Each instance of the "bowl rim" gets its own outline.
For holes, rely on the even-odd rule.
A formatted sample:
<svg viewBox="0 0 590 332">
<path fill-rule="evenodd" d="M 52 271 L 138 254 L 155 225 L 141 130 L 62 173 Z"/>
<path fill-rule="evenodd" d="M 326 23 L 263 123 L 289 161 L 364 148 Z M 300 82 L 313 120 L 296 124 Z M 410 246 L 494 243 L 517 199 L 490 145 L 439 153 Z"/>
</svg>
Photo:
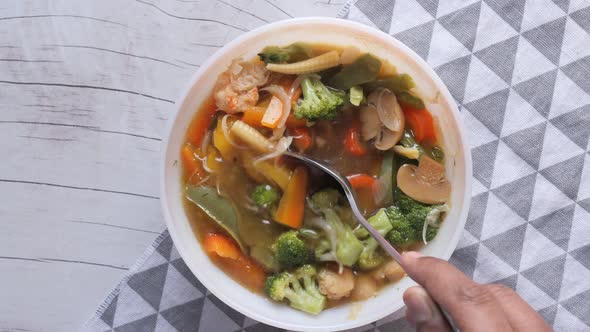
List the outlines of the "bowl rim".
<svg viewBox="0 0 590 332">
<path fill-rule="evenodd" d="M 457 246 L 466 222 L 471 200 L 472 174 L 472 159 L 465 128 L 456 103 L 445 84 L 435 71 L 418 55 L 410 48 L 394 37 L 380 30 L 358 22 L 337 18 L 315 16 L 311 17 L 293 18 L 270 23 L 249 31 L 235 38 L 206 59 L 184 87 L 176 100 L 174 109 L 170 116 L 162 139 L 160 161 L 160 199 L 164 220 L 174 244 L 179 243 L 177 234 L 170 209 L 166 192 L 166 157 L 172 132 L 180 111 L 193 86 L 199 81 L 201 77 L 225 50 L 230 49 L 259 34 L 282 27 L 304 23 L 340 26 L 362 32 L 394 45 L 413 60 L 418 67 L 425 72 L 449 104 L 453 120 L 457 125 L 459 139 L 463 147 L 463 158 L 465 169 L 463 204 L 459 217 L 457 228 L 447 243 L 445 251 L 438 256 L 443 259 L 448 260 Z M 190 270 L 209 291 L 227 305 L 238 312 L 259 322 L 287 330 L 300 330 L 301 326 L 284 323 L 279 320 L 258 314 L 240 301 L 236 301 L 229 296 L 219 287 L 205 278 L 199 279 L 190 264 L 186 263 Z M 358 327 L 383 318 L 394 313 L 395 309 L 390 312 L 386 312 L 379 317 L 373 317 L 369 320 L 358 319 L 350 320 L 343 324 L 328 326 L 306 327 L 306 331 L 323 331 L 327 330 L 336 331 Z M 188 255 L 184 247 L 176 246 L 179 254 L 184 261 Z"/>
</svg>

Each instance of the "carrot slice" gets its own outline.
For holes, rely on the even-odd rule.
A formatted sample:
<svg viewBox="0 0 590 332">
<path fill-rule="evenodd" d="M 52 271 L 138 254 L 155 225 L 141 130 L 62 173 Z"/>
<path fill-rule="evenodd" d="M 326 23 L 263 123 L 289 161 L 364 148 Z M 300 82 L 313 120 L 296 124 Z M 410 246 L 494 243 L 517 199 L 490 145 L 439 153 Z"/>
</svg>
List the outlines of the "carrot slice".
<svg viewBox="0 0 590 332">
<path fill-rule="evenodd" d="M 348 176 L 347 177 L 348 180 L 353 188 L 358 190 L 359 189 L 372 189 L 374 184 L 378 180 L 373 177 L 366 174 L 360 173 L 361 174 L 356 174 Z"/>
<path fill-rule="evenodd" d="M 213 233 L 209 233 L 204 240 L 203 244 L 206 251 L 211 254 L 215 254 L 221 257 L 233 259 L 238 259 L 242 254 L 238 246 L 233 240 L 226 236 L 221 234 Z"/>
<path fill-rule="evenodd" d="M 300 127 L 298 128 L 294 128 L 289 130 L 291 135 L 294 139 L 293 140 L 293 145 L 300 151 L 298 152 L 302 152 L 311 146 L 312 142 L 312 137 L 308 128 L 306 127 Z"/>
<path fill-rule="evenodd" d="M 261 123 L 266 111 L 266 108 L 261 106 L 254 106 L 244 111 L 243 115 L 241 118 L 241 120 L 251 126 L 257 127 L 261 127 Z"/>
<path fill-rule="evenodd" d="M 307 125 L 307 121 L 304 119 L 299 119 L 294 116 L 293 113 L 290 113 L 287 119 L 286 123 L 286 127 L 289 128 L 293 128 L 304 127 Z"/>
<path fill-rule="evenodd" d="M 436 133 L 434 125 L 434 121 L 432 115 L 425 109 L 415 109 L 411 107 L 404 107 L 403 109 L 405 118 L 409 126 L 412 131 L 417 142 L 421 143 L 426 141 L 430 142 L 434 142 L 436 139 Z"/>
<path fill-rule="evenodd" d="M 353 121 L 352 125 L 346 132 L 344 142 L 345 147 L 347 152 L 355 156 L 360 156 L 364 155 L 368 152 L 365 147 L 361 141 L 360 132 L 360 125 L 359 121 Z"/>
<path fill-rule="evenodd" d="M 280 201 L 274 219 L 279 223 L 297 229 L 301 227 L 303 220 L 305 203 L 305 199 L 307 194 L 308 178 L 308 172 L 306 168 L 302 167 L 297 167 L 292 175 Z"/>
<path fill-rule="evenodd" d="M 276 128 L 280 121 L 281 117 L 283 113 L 283 105 L 280 99 L 274 96 L 271 99 L 269 104 L 262 118 L 260 123 L 264 126 L 272 129 Z"/>
<path fill-rule="evenodd" d="M 205 178 L 207 172 L 203 169 L 201 161 L 197 158 L 197 154 L 201 152 L 195 150 L 190 143 L 185 143 L 181 150 L 181 158 L 184 171 L 184 176 L 187 181 L 191 183 L 196 183 Z"/>
<path fill-rule="evenodd" d="M 214 98 L 210 98 L 201 108 L 191 122 L 187 130 L 187 134 L 186 139 L 194 146 L 200 146 L 202 141 L 205 134 L 208 130 L 213 120 L 215 113 L 217 109 L 216 107 Z"/>
<path fill-rule="evenodd" d="M 236 268 L 240 270 L 239 277 L 240 275 L 240 281 L 244 283 L 246 286 L 256 290 L 262 290 L 264 285 L 265 280 L 267 275 L 262 266 L 261 266 L 250 258 L 242 253 L 238 259 L 230 262 L 233 264 L 235 264 Z"/>
</svg>

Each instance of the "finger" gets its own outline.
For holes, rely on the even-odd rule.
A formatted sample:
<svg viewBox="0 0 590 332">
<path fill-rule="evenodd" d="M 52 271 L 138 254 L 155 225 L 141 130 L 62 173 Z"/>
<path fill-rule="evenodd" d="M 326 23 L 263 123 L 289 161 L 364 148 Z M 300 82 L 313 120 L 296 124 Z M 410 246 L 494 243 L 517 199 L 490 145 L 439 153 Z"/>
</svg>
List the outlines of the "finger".
<svg viewBox="0 0 590 332">
<path fill-rule="evenodd" d="M 420 286 L 413 286 L 404 292 L 403 299 L 407 307 L 406 314 L 406 319 L 411 325 L 415 327 L 418 332 L 444 332 L 451 331 L 451 329 L 435 302 L 430 297 L 424 288 Z"/>
<path fill-rule="evenodd" d="M 461 330 L 466 331 L 510 331 L 511 327 L 503 311 L 490 291 L 483 286 L 476 283 L 446 261 L 431 257 L 427 257 L 415 252 L 407 252 L 402 255 L 402 267 L 411 278 L 424 287 L 431 297 L 450 314 Z"/>
<path fill-rule="evenodd" d="M 521 298 L 518 294 L 508 287 L 501 285 L 492 284 L 485 286 L 496 298 L 500 306 L 505 313 L 510 325 L 514 331 L 553 331 L 547 324 L 528 303 Z"/>
</svg>

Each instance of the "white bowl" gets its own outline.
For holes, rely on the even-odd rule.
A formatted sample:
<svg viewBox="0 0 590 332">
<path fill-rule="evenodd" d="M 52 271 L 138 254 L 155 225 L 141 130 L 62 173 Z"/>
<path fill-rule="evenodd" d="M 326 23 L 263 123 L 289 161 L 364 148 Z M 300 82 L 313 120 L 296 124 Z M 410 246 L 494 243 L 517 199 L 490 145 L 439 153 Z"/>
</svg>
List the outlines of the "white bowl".
<svg viewBox="0 0 590 332">
<path fill-rule="evenodd" d="M 203 251 L 192 230 L 182 205 L 181 169 L 177 164 L 186 129 L 201 104 L 211 92 L 218 75 L 227 68 L 232 59 L 239 57 L 251 58 L 264 47 L 270 45 L 285 45 L 299 41 L 327 43 L 337 45 L 353 45 L 389 61 L 396 66 L 399 72 L 411 75 L 425 100 L 437 100 L 437 104 L 428 105 L 430 110 L 438 117 L 444 136 L 443 145 L 446 151 L 448 175 L 452 184 L 452 207 L 437 237 L 422 250 L 424 254 L 446 259 L 450 257 L 456 246 L 464 226 L 469 208 L 472 172 L 470 151 L 465 136 L 459 113 L 452 97 L 436 73 L 415 53 L 396 39 L 380 31 L 361 24 L 345 20 L 326 18 L 299 18 L 269 24 L 244 34 L 218 51 L 205 62 L 195 74 L 177 103 L 178 109 L 170 121 L 168 130 L 163 142 L 161 185 L 161 202 L 168 230 L 182 258 L 197 278 L 217 297 L 232 308 L 253 319 L 277 327 L 292 330 L 319 331 L 334 331 L 357 327 L 380 319 L 404 307 L 401 294 L 416 283 L 406 277 L 399 282 L 382 289 L 377 296 L 362 302 L 360 311 L 354 320 L 348 317 L 354 305 L 348 304 L 327 310 L 316 316 L 309 315 L 250 292 L 226 275 L 211 262 Z"/>
</svg>

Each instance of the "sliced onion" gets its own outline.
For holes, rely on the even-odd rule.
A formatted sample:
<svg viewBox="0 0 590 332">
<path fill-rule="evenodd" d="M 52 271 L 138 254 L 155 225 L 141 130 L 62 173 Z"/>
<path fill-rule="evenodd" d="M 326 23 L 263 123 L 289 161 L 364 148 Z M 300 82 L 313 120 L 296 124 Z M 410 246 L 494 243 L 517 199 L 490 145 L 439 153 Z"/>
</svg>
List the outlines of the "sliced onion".
<svg viewBox="0 0 590 332">
<path fill-rule="evenodd" d="M 422 232 L 422 239 L 424 244 L 426 245 L 428 244 L 426 238 L 426 236 L 428 224 L 427 220 L 425 219 Z"/>
<path fill-rule="evenodd" d="M 289 92 L 289 96 L 292 97 L 294 94 L 296 90 L 300 85 L 302 81 L 306 76 L 307 75 L 299 75 L 293 82 L 290 88 Z"/>
<path fill-rule="evenodd" d="M 385 177 L 381 177 L 376 181 L 375 181 L 372 187 L 373 196 L 374 202 L 378 205 L 382 205 L 387 195 L 389 190 L 391 190 L 391 188 L 387 185 Z M 389 177 L 389 178 L 391 182 L 391 177 Z"/>
<path fill-rule="evenodd" d="M 206 182 L 210 179 L 210 176 L 206 176 L 205 178 L 201 179 L 202 180 L 195 184 L 194 185 L 194 186 L 198 186 L 201 185 Z M 189 178 L 187 182 L 189 183 L 193 182 L 191 181 L 193 177 L 193 176 L 197 174 L 196 170 Z"/>
<path fill-rule="evenodd" d="M 243 68 L 239 63 L 242 59 L 237 59 L 233 61 L 230 67 L 230 70 L 233 75 L 237 75 L 241 72 Z"/>
<path fill-rule="evenodd" d="M 225 138 L 231 145 L 239 149 L 246 149 L 247 147 L 237 144 L 231 137 L 228 126 L 227 121 L 228 116 L 231 116 L 227 114 L 223 116 L 221 124 L 222 128 L 222 131 Z"/>
<path fill-rule="evenodd" d="M 214 170 L 210 169 L 207 165 L 208 157 L 204 157 L 202 161 L 202 165 L 203 169 L 209 173 L 214 173 Z"/>
<path fill-rule="evenodd" d="M 286 130 L 286 127 L 284 126 L 282 127 L 278 127 L 273 130 L 273 133 L 271 137 L 270 138 L 271 141 L 276 141 L 283 137 L 284 134 Z"/>
<path fill-rule="evenodd" d="M 425 245 L 427 244 L 426 237 L 427 230 L 428 226 L 436 226 L 438 221 L 440 218 L 440 214 L 443 213 L 448 213 L 449 209 L 448 205 L 445 204 L 443 205 L 435 208 L 430 211 L 425 219 L 422 232 L 422 238 Z"/>
<path fill-rule="evenodd" d="M 211 131 L 208 131 L 203 138 L 200 149 L 203 154 L 205 154 L 205 151 L 207 151 L 207 149 L 210 143 L 211 139 Z"/>
<path fill-rule="evenodd" d="M 256 164 L 260 162 L 278 157 L 285 153 L 291 144 L 293 140 L 293 139 L 292 135 L 288 137 L 282 137 L 275 146 L 274 150 L 272 152 L 262 156 L 258 158 L 253 161 L 253 164 Z"/>
<path fill-rule="evenodd" d="M 220 182 L 219 177 L 216 177 L 216 189 L 219 196 L 224 196 L 221 190 L 220 186 Z"/>
</svg>

